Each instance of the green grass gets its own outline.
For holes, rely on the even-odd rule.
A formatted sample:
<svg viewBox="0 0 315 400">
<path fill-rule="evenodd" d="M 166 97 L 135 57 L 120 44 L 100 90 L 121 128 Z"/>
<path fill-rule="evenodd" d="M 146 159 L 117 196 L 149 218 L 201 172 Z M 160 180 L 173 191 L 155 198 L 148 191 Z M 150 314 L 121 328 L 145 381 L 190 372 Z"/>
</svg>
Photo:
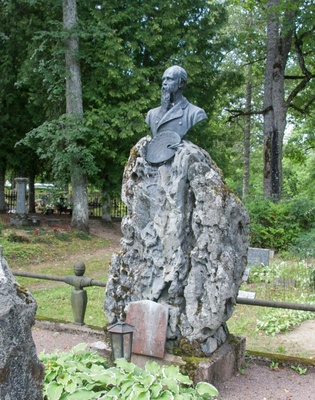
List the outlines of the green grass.
<svg viewBox="0 0 315 400">
<path fill-rule="evenodd" d="M 315 319 L 315 313 L 295 310 L 262 307 L 243 305 L 236 305 L 235 311 L 227 323 L 230 332 L 239 335 L 246 337 L 248 349 L 260 351 L 271 351 L 279 353 L 284 353 L 290 350 L 281 344 L 281 340 L 278 334 L 287 332 L 298 326 L 304 321 L 310 319 Z M 310 261 L 293 261 L 273 260 L 269 266 L 252 267 L 250 273 L 249 280 L 241 286 L 241 290 L 256 292 L 256 299 L 268 300 L 306 304 L 315 304 L 315 298 L 314 287 L 312 283 L 312 277 L 314 274 L 314 263 Z"/>
<path fill-rule="evenodd" d="M 11 269 L 32 265 L 33 266 L 40 263 L 57 260 L 64 258 L 66 259 L 69 255 L 76 254 L 81 255 L 86 252 L 89 253 L 102 249 L 108 245 L 110 241 L 100 238 L 94 237 L 87 240 L 78 236 L 75 232 L 46 231 L 44 230 L 37 231 L 36 229 L 28 230 L 24 230 L 15 236 L 28 238 L 29 242 L 15 242 L 9 241 L 15 229 L 10 228 L 6 229 L 2 229 L 2 234 L 0 237 L 0 243 L 3 247 L 3 254 L 9 263 Z"/>
<path fill-rule="evenodd" d="M 3 247 L 3 255 L 6 259 L 11 270 L 60 276 L 74 275 L 73 264 L 77 261 L 84 261 L 86 268 L 85 276 L 106 282 L 108 274 L 108 268 L 112 253 L 109 240 L 60 228 L 37 228 L 33 227 L 20 229 L 0 224 L 1 228 L 0 237 L 0 243 Z M 37 318 L 62 320 L 66 322 L 74 322 L 71 305 L 71 292 L 74 288 L 66 283 L 16 276 L 17 282 L 28 289 L 34 297 L 38 305 Z M 85 288 L 88 295 L 88 302 L 85 317 L 85 323 L 91 325 L 102 327 L 106 324 L 106 318 L 103 309 L 103 305 L 105 294 L 105 288 L 93 286 Z"/>
<path fill-rule="evenodd" d="M 71 305 L 71 295 L 72 287 L 65 284 L 60 284 L 63 286 L 51 288 L 36 289 L 32 290 L 32 294 L 35 298 L 38 304 L 37 317 L 44 319 L 47 318 L 51 318 L 67 322 L 73 322 L 73 317 Z M 92 287 L 85 288 L 88 296 L 88 302 L 85 315 L 85 324 L 101 327 L 105 327 L 107 321 L 103 310 L 103 306 L 105 294 L 105 288 L 94 286 Z"/>
</svg>

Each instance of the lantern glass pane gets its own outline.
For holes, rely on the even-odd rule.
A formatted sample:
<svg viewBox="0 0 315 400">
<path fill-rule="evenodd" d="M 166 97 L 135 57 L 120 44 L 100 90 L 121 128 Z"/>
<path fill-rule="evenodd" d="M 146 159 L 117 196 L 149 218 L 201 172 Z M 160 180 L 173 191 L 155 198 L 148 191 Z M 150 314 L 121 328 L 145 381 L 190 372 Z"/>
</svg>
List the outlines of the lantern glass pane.
<svg viewBox="0 0 315 400">
<path fill-rule="evenodd" d="M 121 334 L 111 333 L 112 348 L 113 356 L 114 359 L 123 358 L 124 356 L 124 352 L 122 335 Z"/>
<path fill-rule="evenodd" d="M 123 340 L 124 358 L 128 361 L 132 360 L 131 359 L 131 355 L 132 337 L 132 333 L 128 333 L 123 336 Z"/>
</svg>

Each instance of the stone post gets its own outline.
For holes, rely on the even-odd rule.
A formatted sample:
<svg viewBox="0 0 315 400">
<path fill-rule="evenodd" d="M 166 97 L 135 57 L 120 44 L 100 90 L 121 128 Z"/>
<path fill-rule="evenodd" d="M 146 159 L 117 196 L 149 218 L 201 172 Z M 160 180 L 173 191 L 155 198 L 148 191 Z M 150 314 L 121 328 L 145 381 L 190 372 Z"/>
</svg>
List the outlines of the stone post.
<svg viewBox="0 0 315 400">
<path fill-rule="evenodd" d="M 26 218 L 26 208 L 25 204 L 26 200 L 26 186 L 28 179 L 26 178 L 16 178 L 15 180 L 17 187 L 17 199 L 16 210 L 16 214 L 20 216 L 21 220 Z"/>
</svg>

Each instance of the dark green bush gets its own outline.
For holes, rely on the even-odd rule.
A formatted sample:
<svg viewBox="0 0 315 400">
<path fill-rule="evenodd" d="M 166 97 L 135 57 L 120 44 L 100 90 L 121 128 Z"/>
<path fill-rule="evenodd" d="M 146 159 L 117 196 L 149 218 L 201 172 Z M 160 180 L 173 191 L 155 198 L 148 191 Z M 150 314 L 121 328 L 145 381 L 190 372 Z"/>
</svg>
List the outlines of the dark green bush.
<svg viewBox="0 0 315 400">
<path fill-rule="evenodd" d="M 314 258 L 315 256 L 315 228 L 304 232 L 295 239 L 290 249 L 290 250 L 293 254 L 297 255 L 302 258 Z M 314 277 L 314 283 L 315 281 L 315 275 Z"/>
<path fill-rule="evenodd" d="M 256 199 L 247 199 L 245 203 L 251 218 L 250 233 L 250 245 L 254 247 L 270 248 L 279 251 L 285 251 L 293 247 L 299 239 L 302 239 L 309 229 L 315 226 L 315 202 L 305 199 L 294 199 L 287 201 L 283 201 L 275 203 L 267 199 Z M 303 239 L 304 245 L 311 244 L 309 240 Z"/>
</svg>

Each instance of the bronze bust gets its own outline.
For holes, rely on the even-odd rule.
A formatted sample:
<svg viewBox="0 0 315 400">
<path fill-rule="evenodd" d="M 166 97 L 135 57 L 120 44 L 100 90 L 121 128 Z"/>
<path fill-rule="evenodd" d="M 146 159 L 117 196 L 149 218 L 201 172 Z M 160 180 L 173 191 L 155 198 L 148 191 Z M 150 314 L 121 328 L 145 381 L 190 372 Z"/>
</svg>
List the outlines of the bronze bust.
<svg viewBox="0 0 315 400">
<path fill-rule="evenodd" d="M 146 117 L 146 123 L 150 126 L 153 138 L 148 147 L 147 152 L 147 160 L 154 163 L 165 161 L 170 158 L 174 154 L 176 149 L 180 144 L 181 139 L 185 136 L 189 129 L 199 122 L 207 118 L 207 116 L 204 110 L 192 104 L 182 95 L 187 82 L 187 72 L 181 67 L 176 65 L 166 69 L 162 77 L 161 100 L 161 105 L 149 111 Z M 159 148 L 159 155 L 155 156 Z"/>
</svg>

